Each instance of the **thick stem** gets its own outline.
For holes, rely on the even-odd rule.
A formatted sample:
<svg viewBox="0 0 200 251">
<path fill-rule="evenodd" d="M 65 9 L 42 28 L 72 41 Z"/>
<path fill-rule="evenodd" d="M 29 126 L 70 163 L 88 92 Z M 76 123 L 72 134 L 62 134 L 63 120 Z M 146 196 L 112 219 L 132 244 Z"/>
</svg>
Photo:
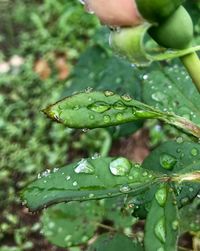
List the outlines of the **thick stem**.
<svg viewBox="0 0 200 251">
<path fill-rule="evenodd" d="M 193 81 L 193 82 L 200 93 L 200 60 L 198 56 L 194 51 L 193 53 L 191 53 L 181 57 L 180 58 L 183 64 L 187 70 Z"/>
</svg>

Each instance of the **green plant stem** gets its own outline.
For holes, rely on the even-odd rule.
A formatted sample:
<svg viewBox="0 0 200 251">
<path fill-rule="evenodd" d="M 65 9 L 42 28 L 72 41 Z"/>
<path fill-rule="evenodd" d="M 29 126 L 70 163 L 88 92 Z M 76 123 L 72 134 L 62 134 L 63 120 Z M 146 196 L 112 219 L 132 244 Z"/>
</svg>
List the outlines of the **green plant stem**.
<svg viewBox="0 0 200 251">
<path fill-rule="evenodd" d="M 181 57 L 180 58 L 183 64 L 187 70 L 193 81 L 193 82 L 200 93 L 200 60 L 197 54 L 198 53 L 192 52 L 194 53 L 191 53 Z"/>
</svg>

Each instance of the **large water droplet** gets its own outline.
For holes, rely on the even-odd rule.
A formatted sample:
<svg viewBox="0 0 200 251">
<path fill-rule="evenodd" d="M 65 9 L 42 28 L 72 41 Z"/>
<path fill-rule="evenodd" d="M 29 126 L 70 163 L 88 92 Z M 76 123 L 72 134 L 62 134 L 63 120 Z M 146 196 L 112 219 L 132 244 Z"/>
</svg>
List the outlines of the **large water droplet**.
<svg viewBox="0 0 200 251">
<path fill-rule="evenodd" d="M 114 102 L 113 108 L 116 110 L 124 110 L 128 107 L 125 106 L 123 102 L 119 101 L 115 103 Z"/>
<path fill-rule="evenodd" d="M 168 170 L 172 170 L 175 165 L 177 161 L 177 159 L 173 156 L 169 154 L 161 154 L 160 159 L 160 163 L 163 168 Z"/>
<path fill-rule="evenodd" d="M 163 216 L 158 222 L 155 227 L 154 230 L 154 232 L 157 238 L 163 243 L 165 243 L 166 238 L 165 227 L 165 222 Z"/>
<path fill-rule="evenodd" d="M 165 205 L 167 197 L 167 194 L 166 187 L 161 187 L 163 188 L 158 189 L 155 195 L 155 197 L 159 205 L 162 207 Z"/>
<path fill-rule="evenodd" d="M 101 101 L 98 101 L 88 106 L 88 110 L 89 109 L 95 112 L 102 113 L 110 109 L 111 108 L 110 105 L 105 102 Z"/>
<path fill-rule="evenodd" d="M 120 157 L 116 159 L 111 162 L 109 167 L 112 174 L 118 176 L 123 176 L 128 175 L 132 166 L 130 162 L 125 158 L 121 157 Z"/>
<path fill-rule="evenodd" d="M 77 165 L 74 170 L 74 171 L 79 174 L 80 173 L 89 174 L 93 174 L 94 172 L 94 167 L 89 163 L 88 162 L 86 159 L 82 159 L 80 162 L 79 161 Z"/>
</svg>

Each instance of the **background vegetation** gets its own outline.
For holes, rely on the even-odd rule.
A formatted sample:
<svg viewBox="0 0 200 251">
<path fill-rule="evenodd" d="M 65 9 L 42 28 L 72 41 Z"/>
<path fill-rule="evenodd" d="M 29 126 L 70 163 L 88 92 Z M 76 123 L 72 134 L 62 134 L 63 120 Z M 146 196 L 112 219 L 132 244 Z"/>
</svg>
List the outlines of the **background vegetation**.
<svg viewBox="0 0 200 251">
<path fill-rule="evenodd" d="M 1 14 L 0 21 L 0 103 L 1 110 L 0 126 L 0 251 L 45 250 L 65 250 L 51 245 L 40 232 L 42 226 L 39 220 L 40 214 L 31 215 L 21 203 L 18 194 L 22 187 L 35 178 L 36 174 L 46 169 L 51 169 L 83 156 L 92 155 L 96 153 L 105 155 L 110 151 L 112 155 L 121 154 L 137 161 L 142 161 L 149 151 L 166 139 L 176 137 L 177 133 L 176 129 L 161 124 L 156 121 L 147 123 L 142 127 L 143 123 L 135 123 L 128 126 L 113 128 L 106 130 L 102 129 L 89 132 L 74 131 L 53 123 L 44 117 L 40 111 L 44 107 L 65 95 L 91 87 L 98 89 L 103 86 L 109 89 L 108 82 L 116 84 L 115 89 L 120 93 L 128 92 L 138 99 L 141 99 L 141 82 L 146 79 L 145 72 L 135 70 L 134 74 L 131 67 L 121 59 L 113 57 L 106 43 L 106 28 L 100 29 L 100 25 L 94 16 L 85 14 L 83 8 L 77 0 L 39 0 L 35 1 L 23 0 L 1 0 L 0 5 Z M 199 42 L 200 26 L 199 9 L 200 5 L 199 1 L 190 1 L 189 6 L 196 24 L 195 29 L 196 38 Z M 182 242 L 186 248 L 198 247 L 200 233 L 197 231 L 192 237 L 187 235 Z M 138 128 L 143 128 L 136 134 L 132 135 Z M 139 224 L 139 236 L 142 231 Z M 181 115 L 188 112 L 181 110 Z M 111 149 L 111 141 L 115 142 Z M 131 87 L 134 78 L 134 88 Z M 188 138 L 183 133 L 182 138 Z"/>
</svg>

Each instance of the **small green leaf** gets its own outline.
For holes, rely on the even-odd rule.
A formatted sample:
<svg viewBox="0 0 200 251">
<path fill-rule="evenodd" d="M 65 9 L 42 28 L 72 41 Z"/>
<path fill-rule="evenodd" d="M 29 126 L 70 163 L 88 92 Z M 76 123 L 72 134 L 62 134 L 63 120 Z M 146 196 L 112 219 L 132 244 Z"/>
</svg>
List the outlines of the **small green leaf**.
<svg viewBox="0 0 200 251">
<path fill-rule="evenodd" d="M 114 125 L 118 125 L 142 119 L 159 119 L 185 130 L 195 136 L 200 137 L 200 127 L 194 124 L 190 121 L 184 118 L 177 116 L 173 113 L 166 113 L 133 99 L 129 95 L 124 95 L 120 96 L 109 91 L 103 92 L 86 92 L 77 94 L 66 98 L 50 106 L 43 110 L 43 111 L 48 117 L 69 127 L 74 128 L 91 128 L 106 127 Z"/>
<path fill-rule="evenodd" d="M 137 242 L 132 240 L 124 235 L 120 234 L 114 234 L 116 235 L 109 234 L 105 234 L 101 236 L 89 247 L 88 251 L 123 251 L 144 251 L 143 247 L 138 243 Z"/>
<path fill-rule="evenodd" d="M 175 203 L 175 197 L 172 189 L 170 189 L 167 185 L 161 186 L 154 197 L 147 219 L 145 227 L 145 236 L 144 241 L 145 247 L 145 251 L 175 251 L 177 247 L 177 241 L 179 229 L 179 223 L 178 212 L 177 207 Z M 163 191 L 165 191 L 165 196 L 163 196 Z M 161 192 L 162 196 L 158 195 Z"/>
<path fill-rule="evenodd" d="M 68 247 L 75 246 L 86 243 L 93 236 L 95 231 L 97 227 L 97 223 L 101 221 L 103 213 L 103 210 L 98 206 L 97 202 L 93 201 L 83 202 L 82 203 L 76 202 L 71 202 L 67 204 L 63 203 L 50 207 L 43 212 L 41 219 L 43 227 L 42 228 L 42 233 L 44 234 L 48 241 L 60 247 Z"/>
<path fill-rule="evenodd" d="M 79 162 L 73 163 L 51 173 L 47 171 L 39 176 L 39 179 L 33 182 L 27 187 L 26 187 L 22 193 L 22 197 L 24 201 L 31 210 L 34 211 L 50 205 L 61 202 L 77 201 L 81 201 L 105 198 L 109 198 L 128 193 L 137 194 L 149 188 L 153 184 L 157 182 L 158 176 L 151 171 L 147 171 L 137 164 L 133 164 L 123 157 L 116 158 L 107 158 L 83 159 Z"/>
</svg>

